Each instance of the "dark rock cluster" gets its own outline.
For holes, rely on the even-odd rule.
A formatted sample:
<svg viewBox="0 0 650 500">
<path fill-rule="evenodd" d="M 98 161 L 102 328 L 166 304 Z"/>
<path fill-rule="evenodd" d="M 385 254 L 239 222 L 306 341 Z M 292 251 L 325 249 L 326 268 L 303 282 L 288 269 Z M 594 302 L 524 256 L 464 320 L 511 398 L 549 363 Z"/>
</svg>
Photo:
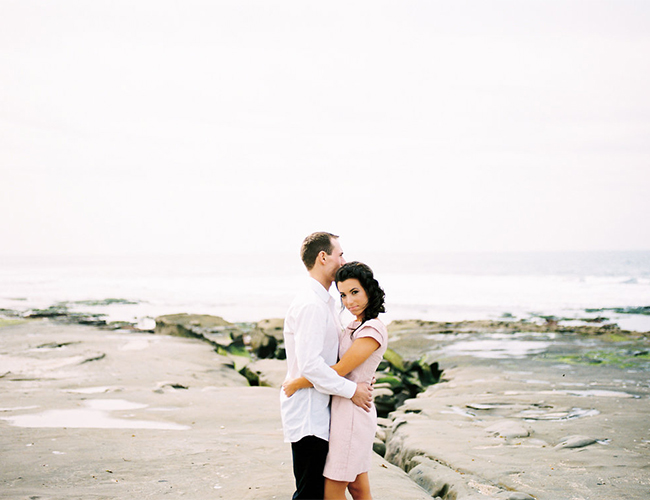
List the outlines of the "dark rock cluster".
<svg viewBox="0 0 650 500">
<path fill-rule="evenodd" d="M 13 317 L 31 319 L 41 319 L 45 318 L 54 320 L 65 323 L 87 325 L 113 330 L 120 329 L 127 329 L 134 330 L 138 329 L 133 322 L 118 321 L 110 322 L 105 319 L 106 314 L 102 313 L 83 312 L 70 310 L 74 307 L 85 306 L 97 307 L 100 306 L 139 304 L 138 303 L 127 299 L 115 298 L 106 298 L 108 299 L 94 300 L 70 301 L 58 302 L 46 308 L 42 309 L 37 308 L 24 311 L 20 311 L 7 309 L 0 309 L 0 315 L 8 317 Z"/>
<path fill-rule="evenodd" d="M 388 348 L 378 368 L 374 392 L 374 400 L 377 411 L 379 417 L 386 417 L 406 400 L 415 397 L 429 386 L 438 382 L 442 374 L 437 362 L 429 362 L 425 356 L 413 361 L 406 360 L 392 349 Z"/>
</svg>

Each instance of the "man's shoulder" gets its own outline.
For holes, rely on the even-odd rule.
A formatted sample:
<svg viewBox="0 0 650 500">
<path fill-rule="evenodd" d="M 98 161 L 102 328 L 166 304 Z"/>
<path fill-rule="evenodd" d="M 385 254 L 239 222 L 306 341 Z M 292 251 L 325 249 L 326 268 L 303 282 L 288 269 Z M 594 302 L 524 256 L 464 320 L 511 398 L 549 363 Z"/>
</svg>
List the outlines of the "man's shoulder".
<svg viewBox="0 0 650 500">
<path fill-rule="evenodd" d="M 313 287 L 310 286 L 310 283 L 306 282 L 297 292 L 291 304 L 291 307 L 295 306 L 299 306 L 312 303 L 319 303 L 319 298 Z"/>
<path fill-rule="evenodd" d="M 326 304 L 321 300 L 317 296 L 312 290 L 304 290 L 297 294 L 294 298 L 286 315 L 297 315 L 304 311 L 315 310 L 326 310 Z"/>
<path fill-rule="evenodd" d="M 302 291 L 295 297 L 286 313 L 285 320 L 285 331 L 295 331 L 301 328 L 299 325 L 305 325 L 305 322 L 310 323 L 316 322 L 325 324 L 329 311 L 327 303 L 323 302 L 313 290 L 306 289 Z"/>
</svg>

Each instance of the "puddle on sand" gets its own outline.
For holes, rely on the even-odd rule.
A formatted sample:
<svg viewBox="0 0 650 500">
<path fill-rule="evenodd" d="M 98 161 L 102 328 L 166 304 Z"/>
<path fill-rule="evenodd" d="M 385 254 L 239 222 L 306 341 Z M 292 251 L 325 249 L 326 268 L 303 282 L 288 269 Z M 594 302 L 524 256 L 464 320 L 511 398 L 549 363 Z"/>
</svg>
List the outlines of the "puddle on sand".
<svg viewBox="0 0 650 500">
<path fill-rule="evenodd" d="M 4 412 L 19 411 L 24 410 L 35 409 L 39 407 L 37 406 L 25 406 L 23 407 L 18 407 L 4 408 L 0 408 L 0 412 Z"/>
<path fill-rule="evenodd" d="M 147 429 L 170 430 L 189 430 L 189 426 L 166 422 L 138 420 L 112 417 L 108 412 L 113 411 L 120 411 L 144 408 L 148 406 L 119 399 L 97 399 L 85 401 L 85 408 L 62 410 L 48 410 L 40 413 L 0 418 L 7 421 L 12 425 L 17 427 L 38 428 L 91 428 L 114 429 Z"/>
<path fill-rule="evenodd" d="M 454 414 L 468 417 L 472 417 L 472 418 L 476 416 L 476 414 L 470 411 L 465 410 L 457 406 L 448 406 L 448 410 L 441 410 L 440 413 L 443 414 Z"/>
<path fill-rule="evenodd" d="M 603 397 L 626 398 L 637 398 L 638 396 L 625 392 L 618 391 L 600 390 L 560 390 L 555 392 L 557 392 L 575 396 L 586 397 L 592 396 L 597 397 Z"/>
<path fill-rule="evenodd" d="M 553 411 L 546 411 L 542 409 L 530 409 L 522 411 L 515 416 L 526 420 L 561 421 L 570 420 L 580 418 L 596 416 L 600 414 L 600 410 L 592 409 L 572 408 L 567 410 Z"/>
<path fill-rule="evenodd" d="M 443 347 L 442 350 L 446 355 L 465 355 L 487 359 L 519 358 L 523 358 L 530 355 L 539 354 L 545 352 L 552 342 L 544 341 L 509 339 L 494 339 L 483 339 L 467 341 L 460 341 Z"/>
<path fill-rule="evenodd" d="M 147 349 L 150 345 L 149 339 L 137 339 L 135 340 L 131 340 L 118 348 L 121 351 L 130 351 L 143 350 Z"/>
<path fill-rule="evenodd" d="M 63 392 L 82 394 L 97 394 L 104 393 L 108 392 L 112 390 L 117 390 L 111 386 L 100 386 L 96 387 L 90 387 L 75 389 L 68 389 Z"/>
</svg>

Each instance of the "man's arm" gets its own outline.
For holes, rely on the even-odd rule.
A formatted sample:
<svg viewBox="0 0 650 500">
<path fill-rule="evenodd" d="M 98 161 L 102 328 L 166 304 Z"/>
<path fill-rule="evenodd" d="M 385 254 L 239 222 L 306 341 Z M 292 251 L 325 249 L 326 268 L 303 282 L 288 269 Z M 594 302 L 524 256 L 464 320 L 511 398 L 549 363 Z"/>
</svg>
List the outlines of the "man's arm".
<svg viewBox="0 0 650 500">
<path fill-rule="evenodd" d="M 363 337 L 354 341 L 352 345 L 339 362 L 331 367 L 340 376 L 344 376 L 368 359 L 373 352 L 379 347 L 379 343 L 373 338 L 369 337 Z M 358 384 L 354 395 L 350 399 L 359 406 L 369 410 L 372 392 L 372 386 L 367 384 Z M 300 377 L 289 381 L 282 385 L 286 393 L 289 397 L 297 390 L 314 386 L 306 377 Z"/>
<path fill-rule="evenodd" d="M 363 408 L 367 411 L 369 411 L 371 407 L 372 397 L 372 384 L 366 384 L 362 383 L 357 385 L 354 395 L 350 398 L 352 402 L 358 406 Z M 283 383 L 282 387 L 288 397 L 290 397 L 298 390 L 306 388 L 314 388 L 313 384 L 305 377 L 299 377 L 299 378 L 287 381 Z"/>
<path fill-rule="evenodd" d="M 329 311 L 314 304 L 308 304 L 297 315 L 294 332 L 296 357 L 299 372 L 312 383 L 315 389 L 324 394 L 335 395 L 350 399 L 353 403 L 369 412 L 372 404 L 372 387 L 366 383 L 357 384 L 337 374 L 325 361 L 321 355 L 325 341 L 327 320 Z"/>
<path fill-rule="evenodd" d="M 351 399 L 356 391 L 356 384 L 338 375 L 325 361 L 322 356 L 326 333 L 326 327 L 329 311 L 315 304 L 306 304 L 297 316 L 294 330 L 296 358 L 299 372 L 313 384 L 315 389 L 325 394 L 336 395 Z"/>
</svg>

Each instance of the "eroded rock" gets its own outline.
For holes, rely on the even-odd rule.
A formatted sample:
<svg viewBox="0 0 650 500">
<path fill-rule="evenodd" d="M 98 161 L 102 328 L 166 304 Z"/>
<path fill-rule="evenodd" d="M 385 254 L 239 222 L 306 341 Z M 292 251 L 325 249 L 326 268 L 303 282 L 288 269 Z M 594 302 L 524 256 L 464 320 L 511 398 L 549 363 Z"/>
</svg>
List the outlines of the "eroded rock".
<svg viewBox="0 0 650 500">
<path fill-rule="evenodd" d="M 530 437 L 531 431 L 519 422 L 513 421 L 508 421 L 504 420 L 496 423 L 486 428 L 486 432 L 494 436 L 509 439 Z"/>
<path fill-rule="evenodd" d="M 576 435 L 565 437 L 560 443 L 555 446 L 556 449 L 571 448 L 582 448 L 588 446 L 597 442 L 597 440 L 593 438 L 586 436 Z"/>
</svg>

